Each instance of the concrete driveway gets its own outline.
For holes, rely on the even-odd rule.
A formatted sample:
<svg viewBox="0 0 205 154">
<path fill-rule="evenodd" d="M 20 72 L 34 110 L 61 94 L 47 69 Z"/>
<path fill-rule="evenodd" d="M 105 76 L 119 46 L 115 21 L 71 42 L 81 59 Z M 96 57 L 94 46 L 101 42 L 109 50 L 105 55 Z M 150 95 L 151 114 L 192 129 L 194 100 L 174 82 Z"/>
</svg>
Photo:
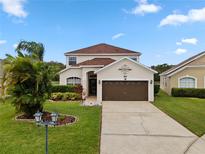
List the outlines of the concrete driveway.
<svg viewBox="0 0 205 154">
<path fill-rule="evenodd" d="M 174 120 L 158 109 L 153 105 L 148 102 L 123 102 L 117 101 L 115 102 L 103 102 L 102 117 L 101 143 L 101 154 L 181 154 L 188 153 L 191 146 L 198 138 L 192 133 Z"/>
</svg>

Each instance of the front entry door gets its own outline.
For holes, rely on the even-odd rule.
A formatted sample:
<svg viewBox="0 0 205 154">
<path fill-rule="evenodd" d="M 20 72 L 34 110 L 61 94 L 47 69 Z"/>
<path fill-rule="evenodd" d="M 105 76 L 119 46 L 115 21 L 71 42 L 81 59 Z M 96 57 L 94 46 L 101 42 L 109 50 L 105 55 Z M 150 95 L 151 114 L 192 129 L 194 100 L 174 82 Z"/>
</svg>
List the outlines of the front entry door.
<svg viewBox="0 0 205 154">
<path fill-rule="evenodd" d="M 96 96 L 97 94 L 97 80 L 95 79 L 89 79 L 89 95 L 92 96 Z"/>
</svg>

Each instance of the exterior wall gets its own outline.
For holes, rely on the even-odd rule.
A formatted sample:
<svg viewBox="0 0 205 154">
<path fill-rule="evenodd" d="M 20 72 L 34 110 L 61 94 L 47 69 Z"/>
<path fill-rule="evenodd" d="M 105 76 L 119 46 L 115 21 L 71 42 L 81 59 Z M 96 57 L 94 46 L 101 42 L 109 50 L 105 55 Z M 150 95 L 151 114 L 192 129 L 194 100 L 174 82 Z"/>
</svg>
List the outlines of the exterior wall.
<svg viewBox="0 0 205 154">
<path fill-rule="evenodd" d="M 139 56 L 131 56 L 127 55 L 129 56 L 123 55 L 77 55 L 79 56 L 75 56 L 77 60 L 77 63 L 84 62 L 82 61 L 90 60 L 96 58 L 111 58 L 115 60 L 118 60 L 124 57 L 136 57 L 139 61 Z M 69 64 L 69 56 L 66 56 L 66 65 L 68 68 Z"/>
<path fill-rule="evenodd" d="M 89 87 L 88 82 L 88 72 L 93 71 L 95 71 L 100 68 L 82 68 L 82 78 L 81 82 L 83 89 L 84 96 L 88 96 L 88 85 Z"/>
<path fill-rule="evenodd" d="M 123 74 L 119 69 L 122 65 L 126 64 L 128 67 L 132 69 L 132 70 L 128 72 L 127 77 L 127 81 L 132 80 L 139 80 L 148 81 L 148 97 L 149 101 L 154 101 L 154 84 L 152 81 L 152 85 L 150 82 L 152 79 L 153 82 L 154 75 L 154 73 L 146 69 L 141 66 L 134 63 L 126 59 L 125 59 L 115 64 L 98 73 L 97 74 L 97 99 L 98 103 L 101 103 L 102 101 L 102 81 L 105 80 L 124 80 Z"/>
<path fill-rule="evenodd" d="M 196 78 L 197 82 L 196 88 L 205 88 L 205 68 L 203 67 L 189 67 L 175 74 L 170 77 L 162 76 L 160 78 L 160 88 L 166 92 L 170 95 L 171 95 L 171 89 L 174 88 L 178 88 L 179 86 L 179 80 L 181 77 L 190 76 Z M 163 79 L 166 78 L 166 81 L 165 79 L 167 86 L 165 86 L 167 87 L 163 86 Z"/>
<path fill-rule="evenodd" d="M 197 67 L 199 68 L 193 67 L 195 68 L 187 68 L 183 70 L 182 71 L 177 73 L 172 76 L 170 81 L 171 87 L 169 88 L 175 88 L 179 87 L 179 82 L 178 84 L 179 78 L 180 78 L 184 76 L 191 76 L 196 78 L 197 80 L 197 87 L 195 88 L 205 88 L 204 85 L 205 85 L 204 81 L 205 83 L 204 79 L 205 75 L 205 68 L 203 67 Z"/>
<path fill-rule="evenodd" d="M 66 79 L 70 77 L 77 77 L 81 78 L 81 83 L 82 81 L 82 69 L 80 68 L 73 68 L 69 69 L 61 73 L 60 74 L 60 85 L 64 85 L 68 84 L 66 83 Z"/>
<path fill-rule="evenodd" d="M 187 68 L 183 69 L 175 74 L 174 73 L 171 77 L 163 76 L 160 77 L 160 88 L 166 92 L 170 95 L 171 95 L 171 89 L 174 88 L 178 88 L 179 86 L 179 78 L 186 76 L 191 76 L 196 78 L 197 80 L 197 88 L 205 88 L 205 55 L 201 57 L 186 65 L 187 66 L 188 66 Z M 162 81 L 165 80 L 166 82 Z M 165 85 L 166 83 L 166 87 Z"/>
<path fill-rule="evenodd" d="M 169 94 L 171 93 L 170 86 L 170 78 L 166 76 L 160 76 L 160 88 L 164 91 Z"/>
<path fill-rule="evenodd" d="M 66 71 L 61 73 L 60 76 L 60 85 L 66 85 L 67 83 L 66 84 L 66 79 L 70 77 L 77 77 L 81 79 L 81 84 L 83 88 L 83 92 L 85 95 L 86 97 L 88 94 L 88 78 L 87 73 L 91 71 L 95 71 L 100 68 L 71 68 L 67 70 Z"/>
</svg>

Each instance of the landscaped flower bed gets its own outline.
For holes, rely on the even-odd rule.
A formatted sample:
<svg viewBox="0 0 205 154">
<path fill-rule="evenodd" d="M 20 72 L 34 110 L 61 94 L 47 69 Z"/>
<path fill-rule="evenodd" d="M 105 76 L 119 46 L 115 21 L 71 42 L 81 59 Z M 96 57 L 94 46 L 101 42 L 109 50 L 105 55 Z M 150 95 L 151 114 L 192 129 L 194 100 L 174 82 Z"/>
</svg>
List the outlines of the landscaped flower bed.
<svg viewBox="0 0 205 154">
<path fill-rule="evenodd" d="M 60 114 L 57 121 L 57 126 L 65 125 L 73 123 L 77 120 L 76 119 L 74 116 L 68 115 L 64 115 Z M 32 121 L 34 120 L 34 116 L 30 116 L 23 114 L 22 114 L 18 116 L 17 115 L 16 120 L 28 121 Z M 49 112 L 43 112 L 43 113 L 42 117 L 43 121 L 51 121 L 51 113 Z"/>
</svg>

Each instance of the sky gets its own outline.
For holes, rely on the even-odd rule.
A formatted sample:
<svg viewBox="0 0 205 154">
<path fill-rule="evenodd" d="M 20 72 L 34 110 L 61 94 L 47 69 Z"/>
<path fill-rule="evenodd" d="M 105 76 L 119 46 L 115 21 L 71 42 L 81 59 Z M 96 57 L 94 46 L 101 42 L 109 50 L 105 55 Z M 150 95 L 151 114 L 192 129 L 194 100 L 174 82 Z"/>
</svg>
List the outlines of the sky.
<svg viewBox="0 0 205 154">
<path fill-rule="evenodd" d="M 163 63 L 176 64 L 189 57 L 200 52 L 205 51 L 205 0 L 0 0 L 0 59 L 5 58 L 5 54 L 15 55 L 15 47 L 18 42 L 22 40 L 40 42 L 44 44 L 45 48 L 45 61 L 58 61 L 64 63 L 66 62 L 64 54 L 66 52 L 101 43 L 105 43 L 141 52 L 142 54 L 140 62 L 149 66 Z"/>
</svg>

